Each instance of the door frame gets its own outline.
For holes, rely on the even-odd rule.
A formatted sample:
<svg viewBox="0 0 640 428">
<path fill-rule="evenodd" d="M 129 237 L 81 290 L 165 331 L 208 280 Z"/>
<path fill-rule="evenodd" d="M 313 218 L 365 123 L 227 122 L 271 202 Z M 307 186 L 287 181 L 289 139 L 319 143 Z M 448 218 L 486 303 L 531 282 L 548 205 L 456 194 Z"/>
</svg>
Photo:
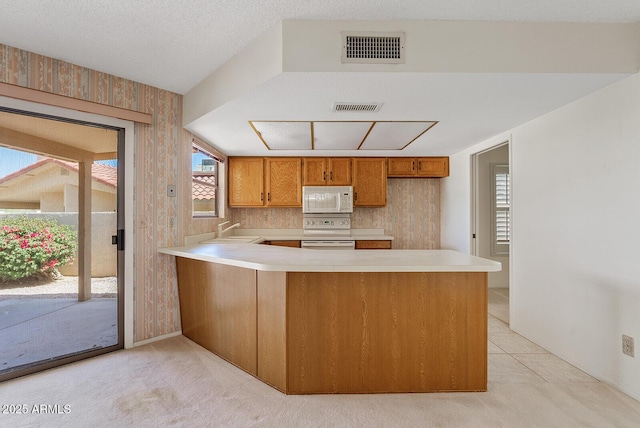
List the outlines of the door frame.
<svg viewBox="0 0 640 428">
<path fill-rule="evenodd" d="M 509 153 L 508 158 L 509 169 L 511 177 L 512 161 L 512 144 L 511 137 L 509 134 L 508 138 L 502 140 L 491 146 L 477 152 L 471 154 L 470 164 L 471 168 L 470 174 L 471 184 L 470 192 L 471 198 L 470 204 L 471 208 L 470 218 L 471 222 L 470 249 L 470 253 L 475 256 L 478 256 L 481 241 L 481 237 L 478 236 L 479 211 L 478 206 L 478 196 L 480 191 L 479 182 L 480 182 L 479 175 L 480 171 L 479 164 L 479 159 L 481 155 L 504 146 L 508 146 Z M 512 279 L 513 272 L 512 268 L 513 262 L 513 257 L 511 251 L 512 247 L 510 244 L 509 261 L 508 287 L 509 293 L 509 299 L 510 303 L 513 296 Z M 512 305 L 509 303 L 509 312 L 511 317 Z M 511 222 L 513 226 L 513 216 L 511 213 Z M 513 232 L 513 227 L 510 228 Z M 513 191 L 513 184 L 511 187 Z"/>
<path fill-rule="evenodd" d="M 12 109 L 25 111 L 62 118 L 70 120 L 97 124 L 120 129 L 118 153 L 119 161 L 123 159 L 124 167 L 120 173 L 124 175 L 124 180 L 119 174 L 118 181 L 119 192 L 124 202 L 124 209 L 123 216 L 125 233 L 124 238 L 124 255 L 123 259 L 124 271 L 117 276 L 123 276 L 122 286 L 123 300 L 122 308 L 124 319 L 122 324 L 124 345 L 125 349 L 132 348 L 134 344 L 134 314 L 133 297 L 134 263 L 134 169 L 133 165 L 135 140 L 134 136 L 135 124 L 131 121 L 48 105 L 12 98 L 0 96 L 0 106 Z M 120 139 L 122 139 L 123 150 L 121 152 Z"/>
</svg>

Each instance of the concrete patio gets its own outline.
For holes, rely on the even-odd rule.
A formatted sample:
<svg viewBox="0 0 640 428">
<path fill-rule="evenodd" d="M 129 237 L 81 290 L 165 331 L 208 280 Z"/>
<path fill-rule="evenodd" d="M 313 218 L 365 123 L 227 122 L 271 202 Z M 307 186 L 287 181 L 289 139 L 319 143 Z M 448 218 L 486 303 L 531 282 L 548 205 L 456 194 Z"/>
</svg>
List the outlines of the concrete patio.
<svg viewBox="0 0 640 428">
<path fill-rule="evenodd" d="M 0 372 L 24 365 L 102 347 L 107 347 L 117 344 L 117 300 L 115 293 L 94 293 L 93 299 L 83 302 L 78 302 L 76 294 L 66 292 L 58 285 L 44 285 L 46 292 L 37 290 L 41 287 L 25 288 L 0 288 Z"/>
</svg>

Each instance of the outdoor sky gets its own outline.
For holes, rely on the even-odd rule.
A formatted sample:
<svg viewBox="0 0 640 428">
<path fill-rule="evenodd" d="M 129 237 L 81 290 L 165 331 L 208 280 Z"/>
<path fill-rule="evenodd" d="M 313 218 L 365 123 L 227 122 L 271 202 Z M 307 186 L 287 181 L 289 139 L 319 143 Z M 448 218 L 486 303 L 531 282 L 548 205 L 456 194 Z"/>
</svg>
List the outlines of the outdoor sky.
<svg viewBox="0 0 640 428">
<path fill-rule="evenodd" d="M 36 155 L 0 147 L 0 179 L 37 161 Z M 207 157 L 197 153 L 192 156 L 192 170 L 196 170 L 196 165 L 200 163 L 202 159 Z M 101 161 L 97 163 L 108 164 L 106 165 L 116 166 L 115 161 Z"/>
<path fill-rule="evenodd" d="M 0 147 L 0 179 L 33 163 L 37 161 L 37 157 L 36 155 L 16 150 Z M 97 161 L 97 163 L 113 166 L 117 166 L 117 162 L 114 160 L 107 160 L 105 161 Z"/>
<path fill-rule="evenodd" d="M 0 147 L 0 179 L 36 161 L 37 157 L 35 155 L 23 152 Z"/>
</svg>

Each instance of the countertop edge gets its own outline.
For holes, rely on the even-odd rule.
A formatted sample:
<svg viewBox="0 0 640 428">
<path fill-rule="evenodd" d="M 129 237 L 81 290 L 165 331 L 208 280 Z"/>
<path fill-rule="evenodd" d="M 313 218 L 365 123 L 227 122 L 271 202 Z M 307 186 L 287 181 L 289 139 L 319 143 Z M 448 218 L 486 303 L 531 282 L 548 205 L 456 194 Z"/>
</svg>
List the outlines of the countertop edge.
<svg viewBox="0 0 640 428">
<path fill-rule="evenodd" d="M 468 255 L 450 250 L 378 250 L 374 252 L 358 252 L 358 260 L 354 260 L 352 264 L 319 263 L 317 260 L 299 264 L 277 263 L 251 259 L 249 255 L 244 260 L 239 256 L 230 257 L 213 254 L 205 254 L 197 251 L 202 250 L 203 245 L 191 245 L 193 246 L 163 248 L 159 249 L 159 253 L 203 261 L 263 271 L 292 272 L 496 272 L 501 270 L 501 263 Z M 389 251 L 396 255 L 406 252 L 428 252 L 433 255 L 435 251 L 446 253 L 445 255 L 451 258 L 466 259 L 472 258 L 481 263 L 434 263 L 397 265 L 381 263 L 372 257 L 376 255 L 380 256 L 382 251 Z M 282 260 L 290 260 L 291 251 L 310 251 L 309 255 L 317 256 L 317 250 L 309 250 L 293 248 L 275 248 L 263 247 L 272 256 L 282 254 Z M 224 253 L 225 248 L 214 248 L 221 247 L 240 249 L 237 247 L 251 244 L 205 244 L 212 250 L 219 250 Z M 364 254 L 370 254 L 372 262 L 362 263 L 362 259 L 366 259 L 370 257 Z"/>
</svg>

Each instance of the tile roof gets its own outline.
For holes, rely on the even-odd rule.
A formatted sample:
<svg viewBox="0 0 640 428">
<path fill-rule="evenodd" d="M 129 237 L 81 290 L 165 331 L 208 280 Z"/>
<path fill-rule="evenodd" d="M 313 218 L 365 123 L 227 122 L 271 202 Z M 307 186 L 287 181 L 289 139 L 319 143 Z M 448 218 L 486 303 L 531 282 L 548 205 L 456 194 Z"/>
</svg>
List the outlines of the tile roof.
<svg viewBox="0 0 640 428">
<path fill-rule="evenodd" d="M 28 172 L 32 171 L 49 164 L 59 165 L 75 172 L 79 171 L 78 163 L 64 161 L 51 158 L 44 158 L 21 169 L 4 177 L 0 178 L 0 184 L 6 182 L 10 181 Z M 117 168 L 112 166 L 94 163 L 92 166 L 92 178 L 97 181 L 112 187 L 117 187 Z"/>
<path fill-rule="evenodd" d="M 192 189 L 192 195 L 193 199 L 200 200 L 215 199 L 215 195 L 216 179 L 215 175 L 210 173 L 198 172 L 193 172 Z"/>
</svg>

